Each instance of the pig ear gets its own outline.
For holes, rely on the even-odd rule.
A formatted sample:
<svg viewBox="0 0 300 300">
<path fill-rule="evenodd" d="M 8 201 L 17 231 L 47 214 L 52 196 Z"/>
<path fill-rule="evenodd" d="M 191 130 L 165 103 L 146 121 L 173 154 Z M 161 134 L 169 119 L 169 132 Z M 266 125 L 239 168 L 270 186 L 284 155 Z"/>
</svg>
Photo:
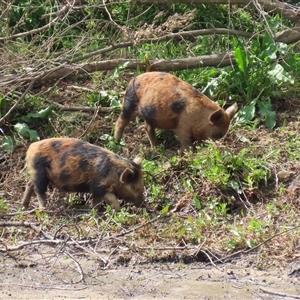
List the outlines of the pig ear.
<svg viewBox="0 0 300 300">
<path fill-rule="evenodd" d="M 121 173 L 119 180 L 122 184 L 124 184 L 130 181 L 130 179 L 134 172 L 131 169 L 127 168 Z"/>
<path fill-rule="evenodd" d="M 209 118 L 209 121 L 213 124 L 217 123 L 222 120 L 224 116 L 224 112 L 223 109 L 219 108 L 221 109 L 219 109 L 211 114 Z"/>
<path fill-rule="evenodd" d="M 226 112 L 229 116 L 231 120 L 237 111 L 238 109 L 238 107 L 237 103 L 235 103 L 226 109 Z"/>
<path fill-rule="evenodd" d="M 142 162 L 142 157 L 138 156 L 136 156 L 133 161 L 135 163 L 140 166 Z"/>
</svg>

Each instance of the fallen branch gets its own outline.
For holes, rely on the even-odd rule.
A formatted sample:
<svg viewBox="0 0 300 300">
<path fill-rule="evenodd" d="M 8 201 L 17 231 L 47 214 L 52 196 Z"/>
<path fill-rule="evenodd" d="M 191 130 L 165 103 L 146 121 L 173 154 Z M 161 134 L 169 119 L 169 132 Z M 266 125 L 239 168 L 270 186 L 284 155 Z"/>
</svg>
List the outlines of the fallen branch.
<svg viewBox="0 0 300 300">
<path fill-rule="evenodd" d="M 127 69 L 145 71 L 148 66 L 144 63 L 142 63 L 137 59 L 115 59 L 111 60 L 106 60 L 76 65 L 73 66 L 65 64 L 43 72 L 38 71 L 34 71 L 26 76 L 22 75 L 3 75 L 0 79 L 0 87 L 3 86 L 12 85 L 18 83 L 25 83 L 34 80 L 37 82 L 44 82 L 50 80 L 55 80 L 64 78 L 70 76 L 81 74 L 89 74 L 98 71 L 103 71 L 112 70 L 122 65 Z M 234 55 L 231 51 L 226 53 L 206 55 L 172 60 L 149 60 L 150 67 L 149 71 L 175 71 L 212 66 L 217 67 L 224 67 L 235 63 Z"/>
<path fill-rule="evenodd" d="M 118 111 L 121 109 L 117 107 L 93 107 L 75 106 L 65 106 L 56 102 L 53 102 L 55 105 L 59 107 L 61 111 L 79 111 L 90 112 L 94 112 L 109 113 L 114 111 Z"/>
<path fill-rule="evenodd" d="M 205 29 L 186 31 L 181 31 L 177 33 L 171 33 L 155 38 L 133 38 L 133 41 L 129 41 L 117 44 L 113 44 L 109 46 L 86 54 L 75 58 L 67 62 L 70 64 L 90 58 L 102 55 L 117 49 L 127 48 L 129 47 L 146 44 L 155 44 L 167 41 L 174 40 L 181 40 L 198 37 L 198 36 L 213 35 L 213 34 L 231 36 L 238 36 L 245 37 L 251 39 L 255 37 L 263 38 L 263 35 L 247 32 L 240 30 L 233 30 L 225 28 L 213 28 L 209 29 Z"/>
</svg>

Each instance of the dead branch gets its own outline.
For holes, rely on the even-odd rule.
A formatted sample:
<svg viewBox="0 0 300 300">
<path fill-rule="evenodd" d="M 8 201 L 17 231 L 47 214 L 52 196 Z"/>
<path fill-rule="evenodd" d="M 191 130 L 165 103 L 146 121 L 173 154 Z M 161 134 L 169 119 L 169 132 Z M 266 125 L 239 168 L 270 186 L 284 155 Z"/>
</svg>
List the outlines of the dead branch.
<svg viewBox="0 0 300 300">
<path fill-rule="evenodd" d="M 119 111 L 120 109 L 116 107 L 96 107 L 72 106 L 65 106 L 56 102 L 53 102 L 55 105 L 59 107 L 61 111 L 79 111 L 90 112 L 94 112 L 109 113 L 113 111 Z"/>
<path fill-rule="evenodd" d="M 144 38 L 140 39 L 136 38 L 133 38 L 133 41 L 129 41 L 111 45 L 107 47 L 89 53 L 75 58 L 67 62 L 70 63 L 75 63 L 79 61 L 85 60 L 89 58 L 99 56 L 112 51 L 118 49 L 126 48 L 138 45 L 148 44 L 154 44 L 166 41 L 169 41 L 173 39 L 179 39 L 183 40 L 188 38 L 215 34 L 220 35 L 239 36 L 249 38 L 253 38 L 255 37 L 262 38 L 262 35 L 252 33 L 240 30 L 234 30 L 223 28 L 213 28 L 209 29 L 204 29 L 198 30 L 184 31 L 176 33 L 170 33 L 157 38 Z"/>
<path fill-rule="evenodd" d="M 33 223 L 25 221 L 0 221 L 0 226 L 2 227 L 6 226 L 4 227 L 28 227 L 32 228 L 32 226 L 38 226 L 38 224 L 37 223 Z"/>
<path fill-rule="evenodd" d="M 136 59 L 114 59 L 76 65 L 72 66 L 67 64 L 42 72 L 37 71 L 33 72 L 29 78 L 22 75 L 3 75 L 0 79 L 0 87 L 3 86 L 12 85 L 18 83 L 25 83 L 34 80 L 37 82 L 44 82 L 50 80 L 55 80 L 79 74 L 88 74 L 97 71 L 101 71 L 112 70 L 124 64 L 124 69 L 136 70 L 137 69 L 146 71 L 146 64 Z M 222 67 L 230 65 L 235 62 L 234 56 L 232 52 L 208 55 L 195 57 L 171 60 L 150 60 L 150 71 L 175 71 L 212 66 L 217 67 Z"/>
<path fill-rule="evenodd" d="M 94 112 L 94 114 L 92 118 L 91 119 L 91 120 L 88 125 L 83 132 L 78 138 L 80 139 L 84 137 L 88 131 L 91 126 L 94 122 L 98 115 L 99 114 L 100 106 L 98 106 Z"/>
<path fill-rule="evenodd" d="M 73 2 L 74 3 L 70 4 L 69 3 L 63 7 L 57 17 L 47 24 L 39 28 L 31 30 L 26 32 L 22 32 L 17 34 L 5 37 L 0 37 L 0 42 L 3 42 L 8 40 L 12 40 L 18 38 L 24 37 L 30 35 L 34 35 L 43 31 L 50 28 L 60 20 L 64 18 L 73 7 L 76 0 L 73 0 Z"/>
</svg>

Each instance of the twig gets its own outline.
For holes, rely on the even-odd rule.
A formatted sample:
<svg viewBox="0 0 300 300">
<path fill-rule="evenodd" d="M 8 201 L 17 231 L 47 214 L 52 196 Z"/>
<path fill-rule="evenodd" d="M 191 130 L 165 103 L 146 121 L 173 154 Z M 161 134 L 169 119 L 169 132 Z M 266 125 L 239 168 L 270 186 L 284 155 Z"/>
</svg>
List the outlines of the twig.
<svg viewBox="0 0 300 300">
<path fill-rule="evenodd" d="M 0 221 L 0 226 L 5 226 L 9 227 L 12 226 L 16 227 L 19 226 L 30 227 L 34 226 L 34 227 L 38 225 L 37 223 L 33 223 L 25 221 Z"/>
<path fill-rule="evenodd" d="M 121 30 L 122 30 L 122 27 L 115 22 L 112 18 L 110 13 L 107 8 L 104 0 L 101 1 L 103 1 L 103 5 L 106 12 L 107 13 L 110 20 L 115 26 Z"/>
<path fill-rule="evenodd" d="M 52 102 L 56 105 L 63 111 L 80 111 L 93 112 L 97 111 L 99 112 L 106 113 L 114 111 L 119 111 L 120 109 L 116 107 L 99 107 L 95 108 L 93 107 L 76 106 L 68 107 L 56 102 Z"/>
<path fill-rule="evenodd" d="M 65 252 L 68 256 L 69 257 L 73 260 L 79 271 L 80 275 L 80 279 L 77 281 L 71 283 L 75 284 L 80 283 L 82 280 L 84 283 L 84 273 L 81 266 L 77 260 L 72 256 L 74 255 L 71 255 L 68 251 L 64 251 L 64 254 Z"/>
<path fill-rule="evenodd" d="M 26 95 L 31 89 L 35 81 L 35 80 L 36 79 L 32 80 L 24 92 L 16 102 L 8 111 L 0 120 L 0 124 L 10 115 L 15 108 L 20 102 L 22 100 L 23 100 Z"/>
<path fill-rule="evenodd" d="M 294 295 L 283 293 L 269 291 L 262 288 L 260 288 L 260 292 L 261 291 L 268 294 L 282 297 L 287 298 L 285 297 L 289 298 L 300 299 L 300 296 Z"/>
<path fill-rule="evenodd" d="M 162 251 L 169 250 L 174 251 L 191 250 L 198 249 L 198 247 L 192 247 L 184 246 L 178 247 L 174 246 L 174 247 L 169 246 L 161 247 L 143 247 L 137 246 L 134 248 L 141 250 L 151 250 Z"/>
<path fill-rule="evenodd" d="M 31 285 L 19 284 L 15 282 L 7 283 L 0 282 L 0 286 L 9 285 L 24 287 L 28 288 L 41 289 L 54 289 L 59 290 L 74 291 L 78 291 L 87 289 L 89 287 L 75 288 L 58 287 L 51 285 L 52 286 L 38 285 Z"/>
<path fill-rule="evenodd" d="M 6 214 L 0 214 L 0 218 L 10 218 L 14 216 L 21 215 L 27 215 L 32 213 L 36 211 L 36 209 L 33 209 L 31 210 L 18 212 Z M 25 168 L 25 166 L 23 170 L 22 171 L 21 169 L 21 173 L 23 172 Z"/>
<path fill-rule="evenodd" d="M 97 106 L 97 108 L 94 113 L 93 117 L 92 117 L 90 122 L 86 128 L 83 132 L 78 138 L 81 139 L 87 132 L 91 126 L 92 124 L 95 120 L 99 112 L 100 106 Z"/>
</svg>

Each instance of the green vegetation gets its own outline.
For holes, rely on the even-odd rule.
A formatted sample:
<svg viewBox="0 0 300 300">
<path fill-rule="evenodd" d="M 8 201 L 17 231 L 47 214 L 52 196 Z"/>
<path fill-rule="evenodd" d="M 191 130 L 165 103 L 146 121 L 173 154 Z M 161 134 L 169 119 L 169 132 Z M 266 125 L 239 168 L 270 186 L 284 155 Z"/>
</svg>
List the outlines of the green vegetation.
<svg viewBox="0 0 300 300">
<path fill-rule="evenodd" d="M 267 268 L 271 262 L 268 258 L 269 253 L 283 253 L 288 261 L 294 259 L 295 240 L 300 237 L 299 227 L 289 232 L 284 231 L 298 224 L 300 179 L 299 96 L 300 60 L 298 43 L 279 39 L 280 32 L 292 26 L 293 20 L 281 18 L 278 14 L 268 13 L 262 20 L 254 7 L 199 4 L 143 4 L 132 1 L 117 1 L 112 4 L 90 0 L 75 9 L 63 7 L 55 1 L 15 1 L 8 9 L 0 3 L 0 38 L 2 45 L 0 79 L 0 139 L 1 153 L 9 166 L 3 166 L 0 155 L 0 214 L 16 213 L 8 217 L 10 221 L 27 221 L 40 223 L 42 229 L 58 239 L 89 240 L 120 234 L 125 247 L 152 260 L 177 260 L 177 254 L 172 250 L 162 253 L 154 249 L 161 247 L 185 247 L 191 249 L 209 249 L 214 261 L 238 251 L 257 251 L 259 268 Z M 49 211 L 29 214 L 20 211 L 20 202 L 27 178 L 19 171 L 23 168 L 25 150 L 28 143 L 53 136 L 79 137 L 130 158 L 142 154 L 147 207 L 137 209 L 125 204 L 119 213 L 108 207 L 102 207 L 100 211 L 90 210 L 85 204 L 89 201 L 89 197 L 75 194 L 66 196 L 51 190 L 49 194 Z M 187 81 L 224 107 L 237 101 L 240 108 L 225 139 L 217 142 L 209 141 L 183 156 L 178 155 L 179 144 L 173 134 L 158 131 L 159 146 L 151 150 L 139 119 L 133 121 L 124 134 L 124 139 L 119 145 L 113 138 L 114 125 L 120 109 L 122 97 L 127 84 L 135 75 L 154 69 L 163 59 L 167 62 L 164 66 L 174 67 L 174 74 Z M 178 60 L 226 52 L 231 60 L 221 68 L 223 60 L 217 61 L 210 66 L 183 68 Z M 31 238 L 30 228 L 11 227 L 7 232 L 0 226 L 0 231 L 7 245 Z M 226 28 L 228 32 L 203 32 L 199 35 L 196 31 Z M 190 257 L 195 260 L 201 259 L 194 253 Z"/>
</svg>

